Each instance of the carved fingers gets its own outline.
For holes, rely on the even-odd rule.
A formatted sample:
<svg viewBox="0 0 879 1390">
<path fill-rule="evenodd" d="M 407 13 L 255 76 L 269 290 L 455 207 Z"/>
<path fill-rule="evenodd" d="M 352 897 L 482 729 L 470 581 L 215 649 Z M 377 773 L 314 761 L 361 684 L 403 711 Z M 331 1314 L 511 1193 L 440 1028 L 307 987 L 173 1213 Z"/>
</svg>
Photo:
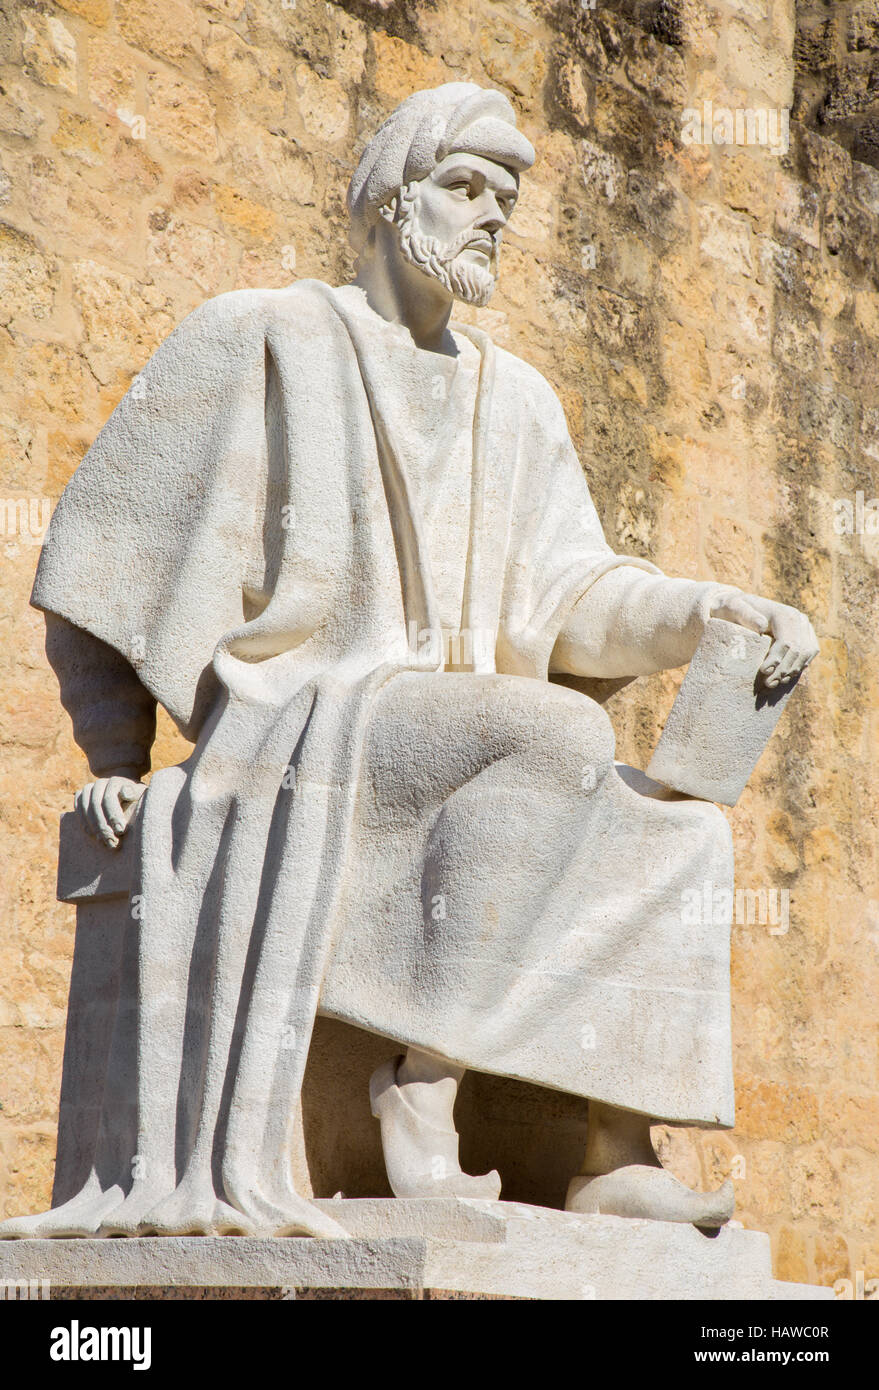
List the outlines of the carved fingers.
<svg viewBox="0 0 879 1390">
<path fill-rule="evenodd" d="M 764 612 L 767 620 L 767 629 L 774 640 L 760 669 L 767 687 L 772 688 L 796 678 L 815 657 L 819 649 L 818 641 L 811 623 L 805 614 L 788 605 L 747 595 L 748 600 Z"/>
<path fill-rule="evenodd" d="M 774 639 L 759 670 L 767 687 L 773 688 L 796 678 L 819 651 L 818 641 L 811 623 L 805 614 L 788 605 L 735 590 L 723 590 L 710 608 L 712 615 L 737 623 L 753 631 L 769 633 Z"/>
<path fill-rule="evenodd" d="M 107 778 L 100 778 L 88 784 L 77 793 L 74 803 L 89 833 L 112 849 L 117 848 L 126 829 L 132 808 L 147 789 L 143 784 L 124 776 L 112 776 Z"/>
<path fill-rule="evenodd" d="M 762 633 L 768 631 L 766 614 L 754 605 L 749 596 L 736 589 L 728 589 L 720 592 L 711 606 L 711 615 L 738 624 L 758 633 Z"/>
</svg>

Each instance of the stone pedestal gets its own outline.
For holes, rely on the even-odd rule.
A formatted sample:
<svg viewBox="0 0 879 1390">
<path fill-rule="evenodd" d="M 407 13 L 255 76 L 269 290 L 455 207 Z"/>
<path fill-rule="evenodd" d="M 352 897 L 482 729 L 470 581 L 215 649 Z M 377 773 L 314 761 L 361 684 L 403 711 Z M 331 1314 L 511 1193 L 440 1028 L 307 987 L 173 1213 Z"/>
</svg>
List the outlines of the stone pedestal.
<svg viewBox="0 0 879 1390">
<path fill-rule="evenodd" d="M 732 1226 L 711 1237 L 691 1226 L 571 1213 L 520 1204 L 449 1199 L 431 1200 L 356 1199 L 320 1202 L 351 1234 L 350 1240 L 256 1239 L 243 1237 L 9 1241 L 0 1243 L 0 1280 L 50 1280 L 52 1298 L 397 1298 L 460 1298 L 566 1300 L 832 1300 L 832 1289 L 777 1281 L 772 1278 L 769 1236 Z"/>
</svg>

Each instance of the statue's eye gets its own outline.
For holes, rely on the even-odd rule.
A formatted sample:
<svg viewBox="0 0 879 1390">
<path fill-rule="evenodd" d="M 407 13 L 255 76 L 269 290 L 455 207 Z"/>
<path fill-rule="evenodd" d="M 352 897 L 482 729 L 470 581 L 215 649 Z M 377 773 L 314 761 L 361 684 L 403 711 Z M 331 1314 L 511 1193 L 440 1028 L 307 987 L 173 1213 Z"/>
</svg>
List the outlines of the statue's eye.
<svg viewBox="0 0 879 1390">
<path fill-rule="evenodd" d="M 451 191 L 459 192 L 469 197 L 470 193 L 470 186 L 469 181 L 462 180 L 448 185 Z"/>
</svg>

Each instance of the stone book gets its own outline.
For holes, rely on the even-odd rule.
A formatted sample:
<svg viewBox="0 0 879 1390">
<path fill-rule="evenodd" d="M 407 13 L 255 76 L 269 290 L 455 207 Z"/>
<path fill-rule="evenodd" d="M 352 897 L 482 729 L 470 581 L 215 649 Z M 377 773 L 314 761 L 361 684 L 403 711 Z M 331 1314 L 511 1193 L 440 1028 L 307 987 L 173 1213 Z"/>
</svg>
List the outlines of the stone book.
<svg viewBox="0 0 879 1390">
<path fill-rule="evenodd" d="M 758 672 L 771 644 L 771 638 L 722 619 L 712 618 L 692 659 L 647 770 L 648 776 L 675 790 L 697 798 L 735 806 L 782 713 L 796 681 L 768 690 Z"/>
</svg>

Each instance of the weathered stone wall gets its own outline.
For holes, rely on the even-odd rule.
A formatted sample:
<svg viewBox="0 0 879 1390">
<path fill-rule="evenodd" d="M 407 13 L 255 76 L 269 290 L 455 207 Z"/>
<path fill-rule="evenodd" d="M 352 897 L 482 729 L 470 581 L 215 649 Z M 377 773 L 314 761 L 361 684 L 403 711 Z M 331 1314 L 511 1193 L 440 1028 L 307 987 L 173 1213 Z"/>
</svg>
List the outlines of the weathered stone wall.
<svg viewBox="0 0 879 1390">
<path fill-rule="evenodd" d="M 794 121 L 789 151 L 682 143 L 682 110 L 691 106 L 788 108 L 793 100 L 795 20 L 793 0 L 597 0 L 597 9 L 566 0 L 134 0 L 0 0 L 0 498 L 34 500 L 34 518 L 6 514 L 2 548 L 0 947 L 0 1202 L 9 1214 L 48 1204 L 73 919 L 53 898 L 57 817 L 86 775 L 42 651 L 42 620 L 28 608 L 42 498 L 53 500 L 135 373 L 175 323 L 206 296 L 238 286 L 349 277 L 343 194 L 357 154 L 382 117 L 414 88 L 456 78 L 500 86 L 511 97 L 539 154 L 507 238 L 499 293 L 475 319 L 546 374 L 560 393 L 611 542 L 685 576 L 715 576 L 805 607 L 822 637 L 822 651 L 741 803 L 731 814 L 741 887 L 789 892 L 789 921 L 735 926 L 733 956 L 738 1122 L 732 1134 L 659 1133 L 665 1161 L 690 1183 L 711 1185 L 732 1172 L 744 1224 L 771 1231 L 778 1277 L 829 1283 L 858 1269 L 879 1277 L 879 1039 L 875 1002 L 879 992 L 879 545 L 867 503 L 879 494 L 879 175 L 825 135 Z M 644 767 L 680 677 L 665 675 L 637 683 L 611 701 L 623 758 Z M 179 758 L 183 744 L 164 721 L 156 761 Z M 852 532 L 840 531 L 838 501 L 852 503 Z M 812 81 L 801 60 L 800 93 Z"/>
<path fill-rule="evenodd" d="M 799 79 L 795 111 L 798 118 L 815 125 L 841 143 L 859 160 L 879 166 L 879 0 L 801 0 L 797 7 L 797 30 L 795 54 Z"/>
</svg>

